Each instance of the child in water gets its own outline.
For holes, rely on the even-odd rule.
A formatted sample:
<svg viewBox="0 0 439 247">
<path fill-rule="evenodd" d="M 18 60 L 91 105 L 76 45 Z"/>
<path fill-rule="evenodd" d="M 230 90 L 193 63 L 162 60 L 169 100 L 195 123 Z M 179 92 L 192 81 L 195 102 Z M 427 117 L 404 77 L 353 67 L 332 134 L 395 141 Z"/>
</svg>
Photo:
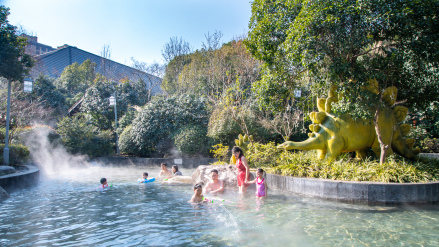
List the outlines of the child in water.
<svg viewBox="0 0 439 247">
<path fill-rule="evenodd" d="M 172 176 L 182 176 L 183 174 L 178 170 L 178 166 L 177 165 L 173 165 L 172 168 Z"/>
<path fill-rule="evenodd" d="M 101 185 L 98 187 L 101 189 L 107 188 L 108 186 L 107 179 L 105 178 L 101 178 L 100 181 Z"/>
<path fill-rule="evenodd" d="M 267 198 L 268 194 L 267 193 L 267 186 L 264 176 L 263 178 L 264 170 L 260 168 L 257 171 L 256 175 L 257 177 L 256 179 L 251 181 L 247 181 L 247 183 L 256 183 L 256 197 L 260 199 L 265 198 Z"/>
<path fill-rule="evenodd" d="M 142 176 L 142 179 L 139 180 L 139 183 L 142 183 L 148 179 L 148 173 L 146 172 L 144 172 Z"/>
<path fill-rule="evenodd" d="M 195 184 L 194 187 L 194 194 L 190 200 L 189 202 L 192 203 L 199 203 L 204 202 L 204 198 L 202 192 L 202 185 L 200 184 Z"/>
</svg>

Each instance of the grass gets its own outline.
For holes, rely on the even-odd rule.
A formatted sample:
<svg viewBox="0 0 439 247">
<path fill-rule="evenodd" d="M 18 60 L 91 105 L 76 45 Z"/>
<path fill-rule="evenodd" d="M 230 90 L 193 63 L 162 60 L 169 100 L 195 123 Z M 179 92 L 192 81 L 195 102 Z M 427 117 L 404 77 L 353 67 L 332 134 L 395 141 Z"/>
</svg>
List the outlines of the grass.
<svg viewBox="0 0 439 247">
<path fill-rule="evenodd" d="M 306 177 L 340 180 L 351 181 L 363 181 L 405 183 L 428 182 L 439 181 L 439 160 L 424 157 L 420 157 L 416 160 L 408 160 L 396 155 L 393 155 L 387 158 L 387 162 L 382 165 L 380 165 L 378 160 L 373 159 L 361 160 L 350 158 L 350 154 L 341 155 L 336 161 L 330 162 L 318 159 L 315 151 L 302 152 L 280 151 L 276 149 L 274 143 L 264 144 L 255 143 L 250 146 L 246 156 L 249 162 L 250 168 L 263 168 L 266 172 L 276 174 L 287 176 Z"/>
</svg>

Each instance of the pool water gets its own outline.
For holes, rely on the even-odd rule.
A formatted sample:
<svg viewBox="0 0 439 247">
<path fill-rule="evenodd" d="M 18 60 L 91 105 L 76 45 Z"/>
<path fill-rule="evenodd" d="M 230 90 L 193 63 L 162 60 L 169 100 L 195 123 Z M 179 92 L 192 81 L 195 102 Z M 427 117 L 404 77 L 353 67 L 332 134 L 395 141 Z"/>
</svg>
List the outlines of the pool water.
<svg viewBox="0 0 439 247">
<path fill-rule="evenodd" d="M 145 170 L 154 178 L 159 172 L 159 167 L 109 167 L 93 166 L 85 168 L 68 169 L 50 174 L 42 174 L 40 183 L 35 187 L 12 193 L 9 199 L 0 204 L 0 246 L 197 246 L 439 246 L 439 204 L 420 207 L 388 207 L 347 204 L 300 196 L 284 192 L 268 190 L 269 199 L 265 201 L 257 201 L 251 191 L 246 196 L 238 195 L 236 187 L 229 188 L 221 198 L 227 200 L 193 206 L 187 202 L 193 194 L 193 186 L 184 184 L 170 185 L 159 181 L 143 184 L 136 183 Z M 106 177 L 112 187 L 104 190 L 97 189 L 101 177 Z M 180 169 L 184 175 L 191 175 L 195 169 Z"/>
</svg>

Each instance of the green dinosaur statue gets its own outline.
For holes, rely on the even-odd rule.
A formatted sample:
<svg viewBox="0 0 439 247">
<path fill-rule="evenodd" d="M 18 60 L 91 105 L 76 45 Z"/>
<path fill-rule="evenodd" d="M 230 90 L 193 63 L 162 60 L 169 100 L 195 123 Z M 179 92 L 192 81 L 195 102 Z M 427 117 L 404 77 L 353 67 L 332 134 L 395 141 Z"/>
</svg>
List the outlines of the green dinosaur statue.
<svg viewBox="0 0 439 247">
<path fill-rule="evenodd" d="M 238 139 L 235 139 L 235 142 L 236 146 L 240 147 L 243 152 L 245 153 L 248 149 L 248 145 L 252 142 L 253 142 L 253 137 L 252 135 L 248 136 L 246 135 L 242 136 L 240 133 L 238 136 Z M 230 164 L 236 164 L 236 159 L 234 155 L 232 153 L 232 156 L 230 160 Z"/>
<path fill-rule="evenodd" d="M 349 114 L 337 115 L 331 111 L 331 103 L 339 101 L 334 87 L 330 88 L 328 98 L 317 98 L 317 106 L 320 112 L 311 112 L 310 117 L 313 123 L 308 128 L 313 132 L 308 134 L 309 138 L 302 142 L 293 142 L 289 141 L 277 146 L 278 149 L 289 150 L 293 149 L 306 150 L 318 150 L 318 155 L 320 159 L 328 159 L 332 160 L 338 157 L 342 152 L 356 152 L 356 157 L 364 159 L 370 147 L 379 158 L 381 151 L 374 125 L 372 120 L 366 121 L 362 119 L 353 120 Z M 406 117 L 408 110 L 406 107 L 398 106 L 391 108 L 396 101 L 397 87 L 389 87 L 383 92 L 382 99 L 387 106 L 381 111 L 378 120 L 378 124 L 384 144 L 390 145 L 386 153 L 386 157 L 394 152 L 406 158 L 413 158 L 420 152 L 419 148 L 413 149 L 415 139 L 405 139 L 404 137 L 409 133 L 411 126 L 407 124 L 400 124 Z M 378 93 L 377 86 L 372 84 L 368 89 L 373 92 Z"/>
</svg>

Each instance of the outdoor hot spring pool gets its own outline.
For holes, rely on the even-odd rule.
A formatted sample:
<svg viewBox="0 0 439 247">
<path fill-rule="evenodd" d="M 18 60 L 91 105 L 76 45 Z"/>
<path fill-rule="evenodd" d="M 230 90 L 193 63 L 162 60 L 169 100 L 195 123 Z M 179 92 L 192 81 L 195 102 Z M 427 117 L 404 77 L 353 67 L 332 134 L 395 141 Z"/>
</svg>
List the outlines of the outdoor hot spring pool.
<svg viewBox="0 0 439 247">
<path fill-rule="evenodd" d="M 137 180 L 145 170 L 153 177 L 159 173 L 159 167 L 106 167 L 95 166 L 88 168 L 70 169 L 50 175 L 41 174 L 41 182 L 35 187 L 13 193 L 9 199 L 0 204 L 0 246 L 439 246 L 439 204 L 420 207 L 390 207 L 347 204 L 300 196 L 284 192 L 269 190 L 269 199 L 263 203 L 256 202 L 252 192 L 244 198 L 236 193 L 237 188 L 227 188 L 227 192 L 221 197 L 229 201 L 222 203 L 217 202 L 196 206 L 187 203 L 193 192 L 192 185 L 169 185 L 158 182 L 138 184 Z M 100 177 L 106 177 L 113 187 L 107 190 L 97 190 Z M 195 169 L 181 169 L 184 175 L 191 175 Z"/>
</svg>

